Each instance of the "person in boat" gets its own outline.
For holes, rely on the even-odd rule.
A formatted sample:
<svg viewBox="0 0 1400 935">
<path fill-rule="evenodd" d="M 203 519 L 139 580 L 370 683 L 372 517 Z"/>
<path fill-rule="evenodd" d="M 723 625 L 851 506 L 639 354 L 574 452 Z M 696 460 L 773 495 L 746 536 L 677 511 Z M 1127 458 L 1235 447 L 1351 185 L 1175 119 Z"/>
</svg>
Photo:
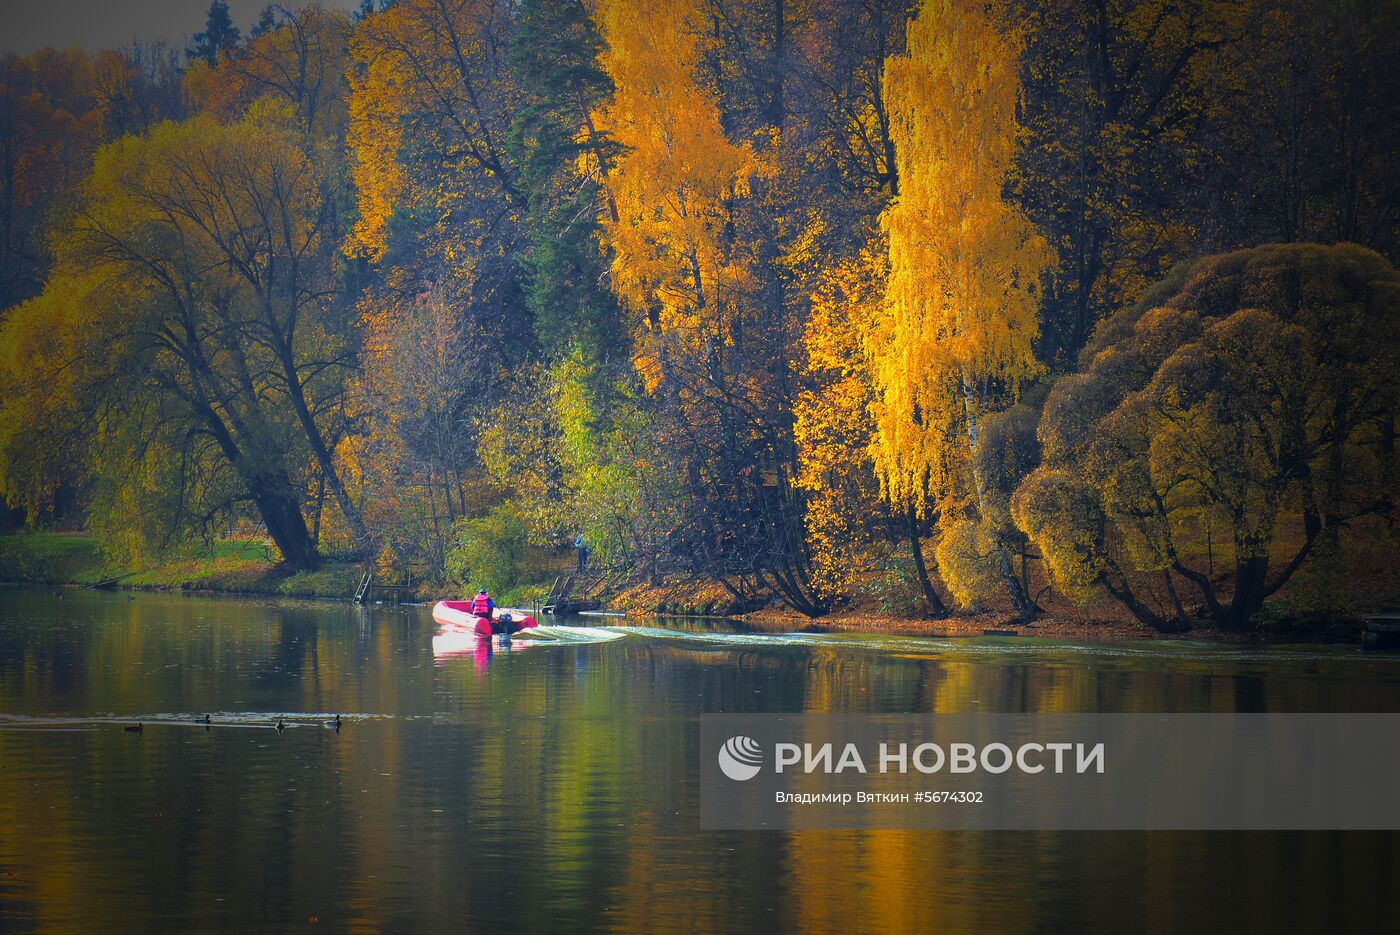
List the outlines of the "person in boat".
<svg viewBox="0 0 1400 935">
<path fill-rule="evenodd" d="M 482 587 L 471 603 L 471 613 L 479 617 L 483 617 L 490 621 L 492 617 L 495 606 L 494 602 L 489 595 L 486 588 Z"/>
</svg>

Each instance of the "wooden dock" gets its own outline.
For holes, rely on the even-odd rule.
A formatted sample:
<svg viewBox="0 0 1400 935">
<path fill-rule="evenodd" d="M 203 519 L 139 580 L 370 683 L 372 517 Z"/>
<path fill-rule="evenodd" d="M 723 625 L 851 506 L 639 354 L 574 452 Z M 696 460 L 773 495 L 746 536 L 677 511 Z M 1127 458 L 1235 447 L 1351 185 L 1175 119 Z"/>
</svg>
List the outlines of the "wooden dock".
<svg viewBox="0 0 1400 935">
<path fill-rule="evenodd" d="M 541 613 L 554 616 L 571 614 L 596 609 L 599 603 L 594 594 L 604 579 L 586 572 L 557 576 L 541 607 Z"/>
<path fill-rule="evenodd" d="M 1364 620 L 1362 631 L 1362 649 L 1368 651 L 1400 651 L 1400 610 L 1390 610 L 1368 616 Z"/>
<path fill-rule="evenodd" d="M 372 572 L 365 572 L 360 581 L 352 598 L 352 604 L 365 604 L 375 602 L 375 594 L 380 595 L 381 601 L 387 598 L 392 603 L 402 603 L 404 595 L 410 591 L 407 586 L 375 584 Z"/>
</svg>

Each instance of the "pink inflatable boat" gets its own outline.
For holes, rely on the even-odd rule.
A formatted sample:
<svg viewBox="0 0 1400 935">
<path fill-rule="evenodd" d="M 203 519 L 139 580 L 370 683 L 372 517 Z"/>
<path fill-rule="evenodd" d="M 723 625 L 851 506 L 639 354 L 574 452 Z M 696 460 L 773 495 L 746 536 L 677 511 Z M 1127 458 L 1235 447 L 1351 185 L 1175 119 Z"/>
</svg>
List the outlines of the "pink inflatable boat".
<svg viewBox="0 0 1400 935">
<path fill-rule="evenodd" d="M 439 601 L 433 608 L 433 618 L 440 626 L 458 633 L 473 633 L 478 636 L 507 635 L 538 626 L 537 620 L 528 615 L 514 613 L 497 608 L 492 619 L 476 615 L 471 612 L 471 601 Z"/>
</svg>

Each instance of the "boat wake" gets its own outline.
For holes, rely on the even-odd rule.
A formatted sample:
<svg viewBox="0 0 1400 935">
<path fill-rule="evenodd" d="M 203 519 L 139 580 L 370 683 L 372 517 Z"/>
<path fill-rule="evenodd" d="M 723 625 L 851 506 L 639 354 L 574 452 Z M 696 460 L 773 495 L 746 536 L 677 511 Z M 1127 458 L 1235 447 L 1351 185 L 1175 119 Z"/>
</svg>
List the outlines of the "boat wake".
<svg viewBox="0 0 1400 935">
<path fill-rule="evenodd" d="M 627 637 L 681 643 L 714 650 L 789 649 L 851 650 L 909 657 L 970 658 L 983 657 L 1010 657 L 1051 660 L 1144 658 L 1165 659 L 1213 659 L 1225 661 L 1264 661 L 1307 660 L 1357 656 L 1354 646 L 1292 645 L 1265 646 L 1174 640 L 1147 640 L 1112 642 L 1075 641 L 1032 636 L 942 636 L 841 632 L 799 632 L 777 633 L 671 629 L 662 627 L 626 625 L 604 626 L 543 625 L 514 635 L 511 639 L 518 645 L 582 645 L 606 643 Z"/>
<path fill-rule="evenodd" d="M 512 639 L 518 641 L 531 641 L 541 643 L 574 644 L 583 644 L 607 642 L 627 636 L 634 628 L 620 627 L 590 627 L 551 625 L 542 625 L 513 635 Z"/>
<path fill-rule="evenodd" d="M 582 637 L 573 642 L 595 642 L 631 636 L 688 644 L 715 649 L 775 649 L 790 648 L 854 650 L 904 656 L 953 657 L 1012 657 L 1053 659 L 1090 658 L 1214 659 L 1228 661 L 1278 661 L 1360 657 L 1354 645 L 1282 645 L 1268 646 L 1183 640 L 1145 640 L 1114 642 L 1075 641 L 1032 636 L 982 636 L 950 637 L 848 632 L 804 633 L 717 632 L 710 630 L 684 630 L 643 626 L 616 626 L 612 627 L 552 627 L 540 629 L 606 634 L 606 638 Z"/>
</svg>

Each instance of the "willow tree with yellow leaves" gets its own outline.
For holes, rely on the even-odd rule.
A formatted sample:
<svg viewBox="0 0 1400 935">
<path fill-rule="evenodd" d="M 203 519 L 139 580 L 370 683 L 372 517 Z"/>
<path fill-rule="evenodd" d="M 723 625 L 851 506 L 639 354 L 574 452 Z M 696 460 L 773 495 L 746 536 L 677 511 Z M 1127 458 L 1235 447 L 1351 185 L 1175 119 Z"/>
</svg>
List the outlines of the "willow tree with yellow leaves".
<svg viewBox="0 0 1400 935">
<path fill-rule="evenodd" d="M 126 555 L 212 525 L 251 505 L 290 568 L 310 569 L 320 560 L 302 511 L 310 474 L 318 473 L 338 504 L 358 548 L 367 540 L 357 507 L 348 495 L 332 457 L 326 424 L 347 365 L 346 344 L 336 334 L 327 295 L 333 273 L 323 232 L 328 222 L 318 166 L 303 152 L 287 106 L 264 99 L 236 124 L 220 125 L 207 117 L 159 125 L 146 137 L 128 137 L 102 148 L 78 194 L 64 237 L 55 238 L 55 266 L 43 294 L 5 324 L 4 345 L 26 352 L 8 355 L 0 372 L 0 393 L 8 403 L 0 432 L 0 487 L 10 499 L 40 513 L 53 463 L 72 457 L 74 438 L 96 485 L 91 523 L 109 545 Z M 54 432 L 37 443 L 25 431 L 26 422 L 40 421 Z"/>
<path fill-rule="evenodd" d="M 986 471 L 978 463 L 982 421 L 1015 397 L 1021 385 L 1040 370 L 1032 348 L 1038 333 L 1038 285 L 1054 256 L 1029 221 L 1002 196 L 1016 150 L 1020 36 L 998 23 L 982 3 L 965 0 L 927 0 L 908 30 L 908 52 L 887 61 L 884 79 L 901 192 L 882 217 L 890 258 L 884 305 L 864 344 L 876 391 L 872 453 L 884 496 L 893 504 L 940 515 L 938 553 L 942 578 L 960 604 L 970 605 L 987 596 L 988 580 L 1001 579 L 1019 615 L 1032 615 L 1035 607 L 1012 562 L 1006 513 L 990 500 Z"/>
</svg>

